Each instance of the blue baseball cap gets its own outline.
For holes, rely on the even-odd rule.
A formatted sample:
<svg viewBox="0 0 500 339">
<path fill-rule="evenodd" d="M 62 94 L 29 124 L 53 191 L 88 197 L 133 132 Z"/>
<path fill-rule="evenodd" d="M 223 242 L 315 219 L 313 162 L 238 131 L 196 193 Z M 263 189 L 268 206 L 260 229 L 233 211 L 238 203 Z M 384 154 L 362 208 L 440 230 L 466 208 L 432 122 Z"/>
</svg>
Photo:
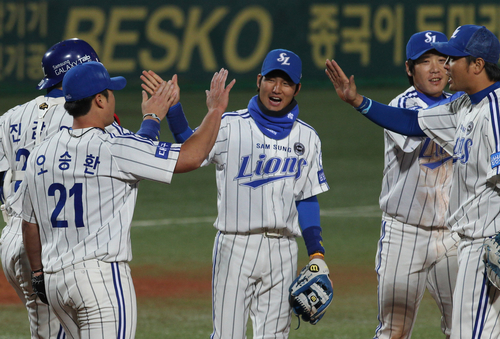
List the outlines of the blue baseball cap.
<svg viewBox="0 0 500 339">
<path fill-rule="evenodd" d="M 456 29 L 448 42 L 441 42 L 433 43 L 434 48 L 443 54 L 456 57 L 471 56 L 484 59 L 487 62 L 497 64 L 500 56 L 500 42 L 496 36 L 484 26 L 472 25 L 463 25 Z"/>
<path fill-rule="evenodd" d="M 435 49 L 431 43 L 436 42 L 447 42 L 448 40 L 445 34 L 441 32 L 429 30 L 413 34 L 409 40 L 406 47 L 406 54 L 407 60 L 417 60 L 420 56 L 429 51 Z"/>
<path fill-rule="evenodd" d="M 263 62 L 261 71 L 261 75 L 265 76 L 272 71 L 277 70 L 281 70 L 285 72 L 291 79 L 295 84 L 299 83 L 302 76 L 302 63 L 300 58 L 294 53 L 288 50 L 284 49 L 276 49 L 269 52 Z"/>
<path fill-rule="evenodd" d="M 114 90 L 122 90 L 126 85 L 126 79 L 121 76 L 111 78 L 108 72 L 101 62 L 90 61 L 76 66 L 72 68 L 64 75 L 63 82 L 63 93 L 67 102 L 71 102 L 92 96 L 105 90 L 105 89 Z"/>
</svg>

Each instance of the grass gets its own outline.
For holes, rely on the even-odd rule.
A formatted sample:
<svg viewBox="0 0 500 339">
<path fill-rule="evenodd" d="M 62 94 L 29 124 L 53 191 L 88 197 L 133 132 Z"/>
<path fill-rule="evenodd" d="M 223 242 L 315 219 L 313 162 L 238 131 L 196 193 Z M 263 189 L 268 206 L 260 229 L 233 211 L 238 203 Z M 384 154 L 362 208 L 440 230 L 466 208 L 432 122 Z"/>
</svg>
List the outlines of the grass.
<svg viewBox="0 0 500 339">
<path fill-rule="evenodd" d="M 383 140 L 382 129 L 374 125 L 336 97 L 332 89 L 311 90 L 303 89 L 298 97 L 301 112 L 299 117 L 314 127 L 322 139 L 323 162 L 330 191 L 318 196 L 322 211 L 347 210 L 347 215 L 332 214 L 322 216 L 323 235 L 335 292 L 333 303 L 322 320 L 313 327 L 304 323 L 296 331 L 297 319 L 293 320 L 290 338 L 372 338 L 377 324 L 376 280 L 374 261 L 380 226 L 380 214 L 377 209 L 383 166 Z M 201 271 L 200 279 L 209 280 L 213 239 L 216 233 L 209 220 L 191 224 L 176 223 L 132 228 L 133 258 L 131 265 L 134 274 L 157 276 L 194 277 Z M 216 217 L 215 168 L 209 166 L 193 172 L 174 176 L 171 186 L 141 181 L 134 222 L 192 217 Z M 210 292 L 202 292 L 193 296 L 145 298 L 138 298 L 138 321 L 137 338 L 208 338 L 211 332 L 211 315 Z M 431 297 L 427 293 L 422 303 L 412 339 L 444 338 L 440 330 L 440 315 Z M 21 305 L 0 305 L 0 318 L 2 322 L 0 338 L 27 338 L 29 330 L 26 313 Z M 137 131 L 141 120 L 139 88 L 128 92 L 116 92 L 117 110 L 124 126 Z M 200 123 L 206 111 L 204 92 L 181 93 L 181 99 L 192 128 Z M 238 91 L 237 85 L 231 94 L 228 110 L 244 108 L 255 91 Z M 402 88 L 363 89 L 363 94 L 386 103 L 400 92 Z M 0 97 L 0 112 L 39 94 L 34 93 L 29 96 Z M 307 262 L 304 243 L 299 239 L 300 258 L 299 267 Z M 168 128 L 163 124 L 162 141 L 173 141 Z M 151 286 L 162 296 L 168 286 Z M 366 215 L 359 212 L 364 210 L 372 211 Z"/>
</svg>

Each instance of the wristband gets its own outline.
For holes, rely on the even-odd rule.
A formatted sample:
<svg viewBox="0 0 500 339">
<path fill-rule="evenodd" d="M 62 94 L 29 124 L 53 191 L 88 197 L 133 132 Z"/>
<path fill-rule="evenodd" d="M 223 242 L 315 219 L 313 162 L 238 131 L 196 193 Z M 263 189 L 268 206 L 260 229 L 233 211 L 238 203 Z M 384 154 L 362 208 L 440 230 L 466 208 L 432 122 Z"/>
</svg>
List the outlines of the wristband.
<svg viewBox="0 0 500 339">
<path fill-rule="evenodd" d="M 370 109 L 372 105 L 372 100 L 367 98 L 364 96 L 363 95 L 363 100 L 360 106 L 354 108 L 358 111 L 363 114 L 367 114 Z"/>
<path fill-rule="evenodd" d="M 143 115 L 143 119 L 149 116 L 150 116 L 158 120 L 158 122 L 161 122 L 161 119 L 154 113 L 147 113 Z"/>
<path fill-rule="evenodd" d="M 30 272 L 33 274 L 42 272 L 43 274 L 43 268 Z"/>
<path fill-rule="evenodd" d="M 324 254 L 320 252 L 318 252 L 311 254 L 309 257 L 310 260 L 312 260 L 314 256 L 320 256 L 322 260 L 323 258 L 324 260 Z"/>
</svg>

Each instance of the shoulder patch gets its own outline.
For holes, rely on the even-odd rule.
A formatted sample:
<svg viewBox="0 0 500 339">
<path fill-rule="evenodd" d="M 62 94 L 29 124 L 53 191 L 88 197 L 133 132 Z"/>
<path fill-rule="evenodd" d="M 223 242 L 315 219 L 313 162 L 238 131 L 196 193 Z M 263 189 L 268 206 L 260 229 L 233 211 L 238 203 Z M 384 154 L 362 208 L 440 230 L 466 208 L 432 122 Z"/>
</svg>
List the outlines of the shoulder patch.
<svg viewBox="0 0 500 339">
<path fill-rule="evenodd" d="M 155 157 L 161 158 L 168 159 L 168 155 L 171 147 L 171 143 L 165 142 L 160 142 L 157 147 Z"/>
<path fill-rule="evenodd" d="M 318 175 L 318 180 L 320 184 L 326 183 L 327 181 L 326 182 L 326 177 L 324 173 L 324 170 L 322 169 L 317 173 Z"/>
<path fill-rule="evenodd" d="M 500 152 L 496 152 L 498 153 L 495 153 L 490 156 L 491 168 L 494 168 L 499 166 L 500 164 Z"/>
</svg>

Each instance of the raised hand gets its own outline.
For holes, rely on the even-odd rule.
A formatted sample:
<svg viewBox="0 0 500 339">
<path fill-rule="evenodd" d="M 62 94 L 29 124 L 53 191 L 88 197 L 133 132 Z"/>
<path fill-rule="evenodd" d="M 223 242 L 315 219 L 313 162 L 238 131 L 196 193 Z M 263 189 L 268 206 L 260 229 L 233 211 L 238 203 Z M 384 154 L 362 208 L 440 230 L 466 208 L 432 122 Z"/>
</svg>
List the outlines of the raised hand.
<svg viewBox="0 0 500 339">
<path fill-rule="evenodd" d="M 150 113 L 154 113 L 162 120 L 166 115 L 168 111 L 175 101 L 177 93 L 174 90 L 175 86 L 173 85 L 172 80 L 167 81 L 169 82 L 162 81 L 159 85 L 157 89 L 152 93 L 149 99 L 145 89 L 142 92 L 142 102 L 141 106 L 142 110 L 142 114 Z"/>
<path fill-rule="evenodd" d="M 329 78 L 333 85 L 340 99 L 356 107 L 361 105 L 363 98 L 358 92 L 354 80 L 354 74 L 349 79 L 333 58 L 332 60 L 326 60 L 326 67 L 325 72 Z"/>
<path fill-rule="evenodd" d="M 206 90 L 207 97 L 206 102 L 209 111 L 214 110 L 218 110 L 221 114 L 226 110 L 228 103 L 229 97 L 229 93 L 236 81 L 234 78 L 225 88 L 225 83 L 227 79 L 228 74 L 228 70 L 221 68 L 221 70 L 215 73 L 211 81 L 210 90 Z"/>
<path fill-rule="evenodd" d="M 164 80 L 157 74 L 153 71 L 149 70 L 150 71 L 143 71 L 140 78 L 143 82 L 140 86 L 151 95 L 153 95 L 160 85 Z M 174 86 L 173 90 L 176 94 L 176 98 L 172 105 L 173 106 L 180 101 L 180 88 L 178 84 L 178 79 L 176 74 L 174 74 L 171 80 Z"/>
</svg>

